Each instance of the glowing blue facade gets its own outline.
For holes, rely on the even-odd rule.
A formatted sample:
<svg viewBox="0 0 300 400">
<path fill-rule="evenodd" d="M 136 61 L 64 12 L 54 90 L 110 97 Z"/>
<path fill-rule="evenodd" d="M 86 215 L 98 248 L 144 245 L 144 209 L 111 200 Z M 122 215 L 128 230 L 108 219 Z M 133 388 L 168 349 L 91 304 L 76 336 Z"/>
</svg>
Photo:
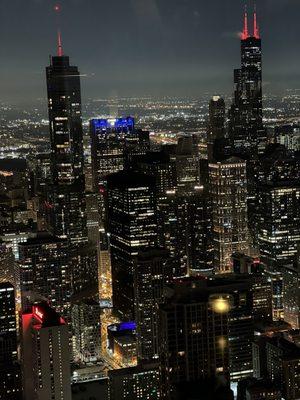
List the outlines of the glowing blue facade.
<svg viewBox="0 0 300 400">
<path fill-rule="evenodd" d="M 109 119 L 92 119 L 91 122 L 92 130 L 96 133 L 103 132 L 107 132 L 112 131 L 110 132 L 124 133 L 133 132 L 134 130 L 134 118 L 132 117 L 121 117 L 123 118 Z"/>
<path fill-rule="evenodd" d="M 133 321 L 128 321 L 130 322 L 125 322 L 114 324 L 112 324 L 108 326 L 108 330 L 114 332 L 124 332 L 129 331 L 133 332 L 136 331 L 136 323 Z"/>
</svg>

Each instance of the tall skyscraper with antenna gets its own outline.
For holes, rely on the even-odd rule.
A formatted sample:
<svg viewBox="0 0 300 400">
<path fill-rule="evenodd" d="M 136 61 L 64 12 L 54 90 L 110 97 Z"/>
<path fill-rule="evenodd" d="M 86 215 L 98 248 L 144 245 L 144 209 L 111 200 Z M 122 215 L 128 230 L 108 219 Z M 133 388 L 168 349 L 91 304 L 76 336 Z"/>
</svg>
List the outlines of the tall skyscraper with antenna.
<svg viewBox="0 0 300 400">
<path fill-rule="evenodd" d="M 57 236 L 69 239 L 72 244 L 83 243 L 87 238 L 86 215 L 84 164 L 82 117 L 81 112 L 81 98 L 80 75 L 77 67 L 70 65 L 69 57 L 63 54 L 63 50 L 60 30 L 58 30 L 58 42 L 57 55 L 50 58 L 50 65 L 46 69 L 50 134 L 52 183 L 53 187 L 51 201 L 47 204 L 51 212 L 51 224 L 53 233 Z"/>
<path fill-rule="evenodd" d="M 235 86 L 233 103 L 229 113 L 229 134 L 232 144 L 234 152 L 252 159 L 263 152 L 266 142 L 266 133 L 263 124 L 262 99 L 262 52 L 261 41 L 257 19 L 256 9 L 254 10 L 253 19 L 253 29 L 251 33 L 248 27 L 248 12 L 245 8 L 243 30 L 241 34 L 241 68 L 234 70 L 234 82 Z"/>
</svg>

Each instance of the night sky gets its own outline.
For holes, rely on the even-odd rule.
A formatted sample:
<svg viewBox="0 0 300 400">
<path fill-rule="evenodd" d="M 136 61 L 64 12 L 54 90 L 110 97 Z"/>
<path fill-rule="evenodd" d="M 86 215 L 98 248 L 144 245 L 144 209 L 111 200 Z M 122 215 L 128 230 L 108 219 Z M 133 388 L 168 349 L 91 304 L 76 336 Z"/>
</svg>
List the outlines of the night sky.
<svg viewBox="0 0 300 400">
<path fill-rule="evenodd" d="M 62 11 L 60 18 L 65 52 L 87 77 L 82 77 L 82 89 L 84 97 L 103 98 L 112 96 L 175 95 L 187 97 L 200 95 L 206 92 L 231 93 L 233 69 L 239 66 L 239 41 L 237 36 L 242 27 L 242 14 L 245 1 L 239 0 L 61 0 Z M 49 0 L 0 0 L 0 30 L 1 44 L 0 48 L 1 90 L 0 100 L 14 102 L 33 102 L 46 96 L 44 69 L 48 62 L 49 53 L 55 53 L 56 39 L 56 18 L 53 8 L 56 2 Z M 263 41 L 264 79 L 265 91 L 273 92 L 287 88 L 300 88 L 300 41 L 299 30 L 300 0 L 256 0 Z"/>
</svg>

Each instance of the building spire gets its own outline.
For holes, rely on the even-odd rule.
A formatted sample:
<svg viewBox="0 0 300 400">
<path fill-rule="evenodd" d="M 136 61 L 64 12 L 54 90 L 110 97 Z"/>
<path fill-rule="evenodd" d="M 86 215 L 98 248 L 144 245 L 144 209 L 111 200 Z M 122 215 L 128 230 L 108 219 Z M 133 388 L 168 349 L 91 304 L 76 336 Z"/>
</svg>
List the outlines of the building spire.
<svg viewBox="0 0 300 400">
<path fill-rule="evenodd" d="M 246 40 L 249 36 L 248 27 L 248 16 L 247 7 L 245 4 L 244 19 L 244 23 L 242 35 L 241 34 L 242 40 Z"/>
<path fill-rule="evenodd" d="M 59 29 L 58 30 L 58 36 L 57 51 L 57 55 L 60 57 L 64 56 L 63 55 L 62 41 L 61 37 L 61 33 Z"/>
<path fill-rule="evenodd" d="M 64 56 L 63 55 L 62 40 L 61 36 L 61 32 L 59 28 L 59 16 L 61 9 L 60 4 L 56 4 L 54 7 L 54 10 L 57 16 L 57 20 L 56 22 L 58 27 L 57 32 L 57 55 L 60 57 Z"/>
<path fill-rule="evenodd" d="M 257 21 L 257 18 L 256 5 L 254 7 L 254 19 L 253 36 L 257 39 L 261 38 L 260 37 L 259 28 Z"/>
</svg>

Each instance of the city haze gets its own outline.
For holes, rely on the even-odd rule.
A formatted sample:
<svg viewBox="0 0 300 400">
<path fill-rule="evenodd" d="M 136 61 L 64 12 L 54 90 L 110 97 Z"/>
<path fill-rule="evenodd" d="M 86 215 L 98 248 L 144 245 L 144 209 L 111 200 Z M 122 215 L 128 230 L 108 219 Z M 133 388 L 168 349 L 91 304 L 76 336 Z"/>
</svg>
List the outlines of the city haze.
<svg viewBox="0 0 300 400">
<path fill-rule="evenodd" d="M 66 0 L 61 3 L 61 14 L 58 21 L 53 10 L 56 3 L 48 0 L 29 0 L 25 2 L 18 0 L 5 0 L 0 4 L 0 33 L 3 38 L 0 51 L 1 100 L 12 103 L 26 102 L 34 103 L 36 99 L 46 97 L 44 68 L 49 62 L 48 55 L 56 52 L 56 26 L 61 25 L 64 50 L 71 58 L 71 62 L 79 66 L 81 73 L 85 75 L 82 79 L 83 98 L 113 97 L 150 95 L 155 96 L 196 96 L 207 91 L 228 93 L 232 92 L 232 68 L 239 65 L 239 45 L 238 34 L 242 27 L 242 17 L 244 2 L 240 0 L 223 1 L 185 0 L 113 0 L 108 2 L 92 0 Z M 300 46 L 298 39 L 298 16 L 300 12 L 300 3 L 296 0 L 257 0 L 258 17 L 263 41 L 264 91 L 277 92 L 290 87 L 296 88 L 299 80 Z M 246 2 L 250 13 L 253 7 L 253 2 Z"/>
</svg>

